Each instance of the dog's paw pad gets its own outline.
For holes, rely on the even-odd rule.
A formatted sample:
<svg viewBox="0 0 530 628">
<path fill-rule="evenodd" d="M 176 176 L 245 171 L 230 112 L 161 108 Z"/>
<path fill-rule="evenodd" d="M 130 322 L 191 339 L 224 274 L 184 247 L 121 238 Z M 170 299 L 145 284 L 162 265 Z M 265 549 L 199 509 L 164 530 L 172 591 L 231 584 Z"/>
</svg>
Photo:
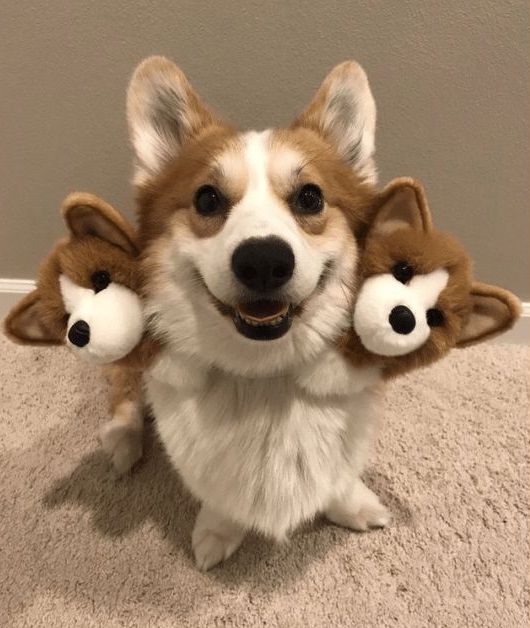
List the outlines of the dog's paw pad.
<svg viewBox="0 0 530 628">
<path fill-rule="evenodd" d="M 103 449 L 109 454 L 116 472 L 121 475 L 129 471 L 133 466 L 142 457 L 142 433 L 138 430 L 117 421 L 111 420 L 102 427 L 100 431 L 99 436 Z"/>
</svg>

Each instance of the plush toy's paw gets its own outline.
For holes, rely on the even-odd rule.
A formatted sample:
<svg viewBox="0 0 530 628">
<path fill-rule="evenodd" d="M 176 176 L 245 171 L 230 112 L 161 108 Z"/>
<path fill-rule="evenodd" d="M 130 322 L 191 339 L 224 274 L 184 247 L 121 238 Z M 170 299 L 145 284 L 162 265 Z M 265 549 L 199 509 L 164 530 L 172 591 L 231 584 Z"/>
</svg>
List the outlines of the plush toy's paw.
<svg viewBox="0 0 530 628">
<path fill-rule="evenodd" d="M 353 489 L 342 498 L 335 500 L 328 508 L 325 513 L 327 518 L 332 522 L 338 525 L 358 531 L 366 531 L 371 528 L 379 528 L 384 527 L 391 521 L 391 513 L 380 501 L 376 494 L 363 484 L 359 478 L 355 483 Z"/>
<path fill-rule="evenodd" d="M 99 436 L 103 448 L 110 456 L 114 467 L 117 473 L 121 475 L 129 471 L 133 466 L 142 456 L 142 431 L 137 427 L 133 427 L 115 419 L 113 419 L 101 427 Z"/>
<path fill-rule="evenodd" d="M 192 535 L 192 547 L 197 567 L 204 572 L 230 557 L 242 543 L 245 533 L 241 527 L 219 516 L 207 507 L 203 505 L 198 515 Z"/>
</svg>

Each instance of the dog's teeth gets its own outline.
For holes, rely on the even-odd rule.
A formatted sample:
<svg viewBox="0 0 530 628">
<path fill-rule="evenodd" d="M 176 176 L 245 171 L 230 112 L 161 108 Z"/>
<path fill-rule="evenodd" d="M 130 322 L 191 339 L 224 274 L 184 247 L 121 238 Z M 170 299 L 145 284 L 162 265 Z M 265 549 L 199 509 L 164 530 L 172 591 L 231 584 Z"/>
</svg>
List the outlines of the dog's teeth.
<svg viewBox="0 0 530 628">
<path fill-rule="evenodd" d="M 280 315 L 274 319 L 267 321 L 260 321 L 253 319 L 249 319 L 243 316 L 240 317 L 245 323 L 251 326 L 258 327 L 269 326 L 273 326 L 278 324 L 282 322 L 286 315 Z"/>
</svg>

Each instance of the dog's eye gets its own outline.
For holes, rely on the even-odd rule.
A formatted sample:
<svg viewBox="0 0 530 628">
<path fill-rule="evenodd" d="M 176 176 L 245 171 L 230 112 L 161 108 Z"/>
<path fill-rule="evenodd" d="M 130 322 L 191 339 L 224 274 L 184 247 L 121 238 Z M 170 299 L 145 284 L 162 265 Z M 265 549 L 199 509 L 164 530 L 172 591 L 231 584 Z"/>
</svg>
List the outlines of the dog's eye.
<svg viewBox="0 0 530 628">
<path fill-rule="evenodd" d="M 301 187 L 296 194 L 294 200 L 295 209 L 300 213 L 305 214 L 312 214 L 319 213 L 323 207 L 323 199 L 321 190 L 316 184 L 306 184 Z"/>
<path fill-rule="evenodd" d="M 104 270 L 94 272 L 91 276 L 91 281 L 94 291 L 97 293 L 103 290 L 108 287 L 111 282 L 111 278 L 109 272 Z"/>
<path fill-rule="evenodd" d="M 444 315 L 442 311 L 436 308 L 430 308 L 426 314 L 427 323 L 429 327 L 435 327 L 443 325 L 444 321 Z"/>
<path fill-rule="evenodd" d="M 408 283 L 414 275 L 414 271 L 412 267 L 408 263 L 404 261 L 400 261 L 394 265 L 392 269 L 392 273 L 395 279 L 404 284 Z"/>
<path fill-rule="evenodd" d="M 200 215 L 207 216 L 213 214 L 221 208 L 223 201 L 221 194 L 211 185 L 204 185 L 197 190 L 194 201 L 195 208 Z"/>
</svg>

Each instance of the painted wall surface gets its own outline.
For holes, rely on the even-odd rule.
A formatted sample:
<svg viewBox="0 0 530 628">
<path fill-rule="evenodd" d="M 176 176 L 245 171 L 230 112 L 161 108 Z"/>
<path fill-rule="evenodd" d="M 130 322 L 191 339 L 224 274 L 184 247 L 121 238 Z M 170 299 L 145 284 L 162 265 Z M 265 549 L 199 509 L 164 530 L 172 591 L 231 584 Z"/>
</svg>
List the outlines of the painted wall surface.
<svg viewBox="0 0 530 628">
<path fill-rule="evenodd" d="M 131 160 L 124 114 L 125 88 L 134 66 L 146 55 L 157 53 L 169 56 L 183 68 L 197 89 L 215 108 L 239 126 L 260 128 L 287 123 L 308 101 L 326 72 L 335 64 L 350 57 L 362 62 L 369 76 L 379 110 L 378 157 L 382 184 L 397 175 L 411 175 L 425 181 L 438 225 L 455 232 L 474 255 L 480 278 L 502 284 L 530 300 L 528 247 L 530 232 L 529 191 L 529 24 L 526 0 L 449 0 L 443 3 L 420 0 L 361 0 L 354 2 L 297 2 L 249 0 L 219 2 L 130 0 L 118 2 L 76 0 L 72 2 L 0 1 L 0 277 L 33 278 L 39 261 L 63 230 L 57 209 L 62 198 L 73 189 L 92 191 L 131 212 L 134 200 L 129 184 Z"/>
</svg>

